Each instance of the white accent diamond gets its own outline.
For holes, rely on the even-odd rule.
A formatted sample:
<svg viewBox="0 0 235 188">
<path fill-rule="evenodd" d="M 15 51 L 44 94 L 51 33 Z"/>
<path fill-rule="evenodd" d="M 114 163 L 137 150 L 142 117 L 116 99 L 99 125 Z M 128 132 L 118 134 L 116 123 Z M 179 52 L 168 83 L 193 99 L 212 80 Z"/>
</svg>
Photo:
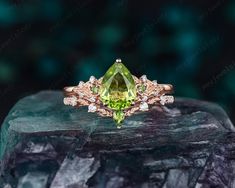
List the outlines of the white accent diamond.
<svg viewBox="0 0 235 188">
<path fill-rule="evenodd" d="M 146 81 L 147 83 L 147 77 L 148 76 L 144 75 L 140 77 L 141 81 L 145 83 Z"/>
<path fill-rule="evenodd" d="M 88 107 L 88 112 L 93 112 L 91 113 L 96 112 L 97 108 L 95 105 L 96 104 L 90 104 Z"/>
<path fill-rule="evenodd" d="M 80 87 L 84 85 L 84 82 L 82 81 L 80 81 L 78 86 Z"/>
<path fill-rule="evenodd" d="M 117 63 L 121 63 L 123 61 L 120 59 L 121 58 L 117 59 L 116 60 Z"/>
<path fill-rule="evenodd" d="M 159 96 L 159 91 L 154 91 L 154 96 Z"/>
<path fill-rule="evenodd" d="M 143 102 L 146 102 L 148 99 L 147 95 L 146 97 L 145 95 L 142 99 Z"/>
<path fill-rule="evenodd" d="M 96 102 L 96 99 L 93 97 L 92 97 L 88 100 L 91 102 Z"/>
<path fill-rule="evenodd" d="M 89 80 L 90 83 L 93 84 L 94 84 L 94 83 L 96 80 L 97 79 L 93 76 L 91 76 Z"/>
<path fill-rule="evenodd" d="M 140 111 L 148 111 L 149 109 L 149 105 L 145 102 L 144 102 L 140 104 Z"/>
<path fill-rule="evenodd" d="M 78 94 L 80 98 L 83 98 L 84 96 L 84 94 L 80 92 Z"/>
<path fill-rule="evenodd" d="M 164 105 L 167 104 L 175 102 L 174 101 L 174 97 L 172 96 L 166 96 L 162 95 L 160 98 L 160 104 Z"/>
<path fill-rule="evenodd" d="M 77 104 L 77 99 L 74 95 L 73 97 L 68 97 L 64 98 L 64 104 L 67 105 L 76 106 Z"/>
<path fill-rule="evenodd" d="M 152 82 L 156 87 L 158 84 L 157 80 L 153 80 Z"/>
</svg>

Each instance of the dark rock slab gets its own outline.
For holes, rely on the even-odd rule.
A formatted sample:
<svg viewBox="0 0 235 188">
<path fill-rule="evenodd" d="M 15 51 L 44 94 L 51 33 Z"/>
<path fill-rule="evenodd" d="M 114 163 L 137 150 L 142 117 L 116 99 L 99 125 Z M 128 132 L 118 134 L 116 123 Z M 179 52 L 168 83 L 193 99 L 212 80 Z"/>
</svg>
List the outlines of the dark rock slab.
<svg viewBox="0 0 235 188">
<path fill-rule="evenodd" d="M 95 114 L 88 113 L 86 108 L 76 109 L 63 105 L 63 97 L 61 92 L 51 92 L 47 91 L 25 98 L 16 104 L 7 117 L 1 128 L 1 143 L 0 147 L 1 169 L 0 187 L 8 188 L 13 187 L 21 188 L 28 187 L 42 188 L 46 187 L 57 188 L 89 187 L 94 188 L 109 187 L 113 188 L 132 187 L 148 188 L 161 187 L 167 188 L 202 187 L 235 187 L 235 146 L 234 127 L 224 111 L 216 104 L 190 99 L 177 98 L 175 104 L 162 108 L 155 106 L 150 112 L 136 114 L 126 119 L 122 129 L 117 129 L 112 119 L 99 117 Z"/>
</svg>

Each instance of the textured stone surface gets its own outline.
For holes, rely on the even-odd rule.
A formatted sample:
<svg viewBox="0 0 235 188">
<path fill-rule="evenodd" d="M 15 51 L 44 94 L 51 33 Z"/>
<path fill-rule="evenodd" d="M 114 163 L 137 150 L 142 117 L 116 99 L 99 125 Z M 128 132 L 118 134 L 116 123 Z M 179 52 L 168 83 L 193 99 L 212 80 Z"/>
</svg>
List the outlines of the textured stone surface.
<svg viewBox="0 0 235 188">
<path fill-rule="evenodd" d="M 162 187 L 166 188 L 207 187 L 235 187 L 235 140 L 234 127 L 225 113 L 220 107 L 214 104 L 190 99 L 177 99 L 174 104 L 164 108 L 154 107 L 150 112 L 140 113 L 126 119 L 122 129 L 117 129 L 112 119 L 99 117 L 95 114 L 88 113 L 86 108 L 75 109 L 62 104 L 62 92 L 43 92 L 21 100 L 11 111 L 2 126 L 1 133 L 1 170 L 0 187 L 34 187 L 42 188 L 46 187 L 59 188 L 83 188 L 87 187 L 96 188 L 106 187 L 117 188 L 127 187 L 148 188 Z"/>
</svg>

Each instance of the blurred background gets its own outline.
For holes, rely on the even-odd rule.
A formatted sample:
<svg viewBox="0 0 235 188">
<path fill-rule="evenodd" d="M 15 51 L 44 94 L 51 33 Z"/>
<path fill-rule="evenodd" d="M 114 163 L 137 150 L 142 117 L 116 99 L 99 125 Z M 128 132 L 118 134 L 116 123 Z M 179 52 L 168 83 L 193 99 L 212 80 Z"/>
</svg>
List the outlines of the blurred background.
<svg viewBox="0 0 235 188">
<path fill-rule="evenodd" d="M 0 0 L 0 7 L 0 105 L 0 121 L 2 122 L 10 109 L 20 98 L 42 90 L 61 90 L 65 86 L 78 84 L 79 80 L 88 80 L 91 74 L 97 77 L 103 76 L 108 67 L 112 65 L 116 58 L 120 58 L 136 77 L 146 73 L 150 79 L 156 79 L 161 83 L 172 83 L 175 87 L 175 95 L 200 99 L 215 102 L 221 105 L 235 122 L 235 12 L 235 0 L 176 0 L 172 1 L 158 0 L 70 0 L 18 0 L 12 1 Z"/>
</svg>

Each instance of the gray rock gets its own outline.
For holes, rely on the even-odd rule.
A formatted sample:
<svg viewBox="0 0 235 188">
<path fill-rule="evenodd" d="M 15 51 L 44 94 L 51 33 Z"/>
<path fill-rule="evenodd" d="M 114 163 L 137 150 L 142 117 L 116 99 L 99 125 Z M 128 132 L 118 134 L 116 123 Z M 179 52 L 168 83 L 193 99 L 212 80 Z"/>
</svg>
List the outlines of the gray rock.
<svg viewBox="0 0 235 188">
<path fill-rule="evenodd" d="M 119 188 L 123 187 L 124 182 L 124 178 L 122 177 L 116 176 L 111 178 L 107 181 L 106 186 L 106 187 Z"/>
<path fill-rule="evenodd" d="M 121 129 L 117 129 L 112 119 L 100 117 L 96 114 L 88 113 L 86 107 L 77 109 L 63 105 L 63 97 L 61 92 L 53 92 L 47 91 L 20 100 L 12 109 L 2 125 L 0 149 L 1 168 L 0 187 L 8 185 L 12 187 L 21 187 L 24 183 L 29 184 L 33 187 L 70 188 L 83 188 L 87 187 L 94 188 L 121 188 L 126 187 L 149 188 L 162 187 L 166 188 L 203 187 L 235 187 L 235 140 L 234 127 L 224 111 L 216 104 L 190 99 L 177 98 L 175 104 L 162 108 L 155 106 L 149 112 L 139 113 L 126 119 Z"/>
<path fill-rule="evenodd" d="M 163 188 L 174 188 L 172 187 L 187 188 L 188 186 L 189 172 L 188 170 L 172 169 L 170 169 L 165 184 L 164 183 Z"/>
<path fill-rule="evenodd" d="M 72 159 L 70 159 L 66 158 L 61 165 L 61 166 L 54 179 L 51 185 L 51 188 L 66 188 L 77 187 L 86 188 L 87 186 L 86 184 L 88 180 L 92 177 L 99 167 L 100 166 L 99 161 L 95 161 L 95 159 L 93 158 L 82 158 L 76 157 Z"/>
<path fill-rule="evenodd" d="M 21 178 L 20 178 L 17 188 L 45 188 L 47 183 L 48 177 L 48 175 L 43 173 L 35 172 L 36 173 L 30 172 L 28 173 L 24 176 Z"/>
</svg>

